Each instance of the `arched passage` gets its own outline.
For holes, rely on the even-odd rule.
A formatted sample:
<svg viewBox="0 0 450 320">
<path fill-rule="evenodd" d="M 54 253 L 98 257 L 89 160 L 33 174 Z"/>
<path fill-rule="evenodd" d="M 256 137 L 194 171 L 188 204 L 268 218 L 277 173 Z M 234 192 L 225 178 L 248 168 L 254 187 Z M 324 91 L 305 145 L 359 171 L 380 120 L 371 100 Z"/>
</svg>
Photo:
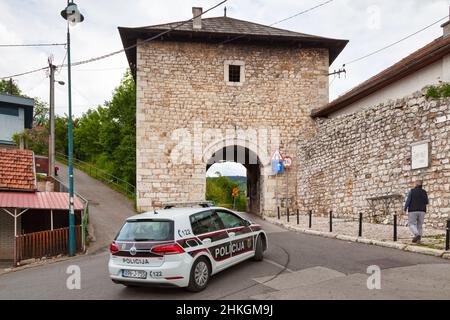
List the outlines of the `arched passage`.
<svg viewBox="0 0 450 320">
<path fill-rule="evenodd" d="M 256 153 L 249 149 L 238 145 L 221 147 L 211 155 L 207 162 L 206 171 L 210 170 L 210 167 L 216 163 L 233 162 L 242 164 L 245 168 L 247 173 L 247 211 L 253 214 L 260 215 L 262 214 L 261 206 L 262 182 L 261 175 L 262 165 L 260 160 Z"/>
</svg>

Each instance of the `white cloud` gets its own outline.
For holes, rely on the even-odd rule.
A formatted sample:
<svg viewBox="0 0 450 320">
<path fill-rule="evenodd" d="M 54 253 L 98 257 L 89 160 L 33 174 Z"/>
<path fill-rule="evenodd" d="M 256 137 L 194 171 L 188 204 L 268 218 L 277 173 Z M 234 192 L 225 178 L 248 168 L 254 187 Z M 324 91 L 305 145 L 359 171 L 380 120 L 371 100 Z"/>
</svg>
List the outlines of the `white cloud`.
<svg viewBox="0 0 450 320">
<path fill-rule="evenodd" d="M 349 39 L 350 43 L 330 69 L 338 69 L 344 63 L 384 46 L 420 29 L 448 13 L 449 0 L 403 0 L 399 1 L 379 0 L 353 1 L 347 0 L 336 0 L 330 4 L 275 26 L 296 31 L 338 38 Z M 77 61 L 101 55 L 122 48 L 117 26 L 142 26 L 187 19 L 192 15 L 191 6 L 211 7 L 219 0 L 173 0 L 159 1 L 137 0 L 100 0 L 96 1 L 78 0 L 77 3 L 87 19 L 72 31 L 72 61 Z M 31 0 L 27 1 L 3 0 L 0 4 L 1 18 L 0 23 L 0 43 L 65 42 L 66 26 L 60 15 L 66 1 L 44 0 Z M 123 53 L 111 58 L 74 68 L 73 73 L 73 93 L 74 113 L 77 115 L 111 98 L 112 91 L 119 83 L 128 62 Z M 332 99 L 441 35 L 442 29 L 437 25 L 428 30 L 392 48 L 363 61 L 347 67 L 347 78 L 336 79 L 330 89 Z M 265 24 L 270 24 L 318 4 L 321 0 L 251 0 L 244 1 L 230 0 L 227 4 L 229 16 Z M 48 55 L 53 55 L 55 64 L 62 62 L 65 52 L 64 47 L 34 48 L 18 48 L 10 49 L 0 48 L 0 76 L 23 72 L 46 65 Z M 44 71 L 18 78 L 19 84 L 26 94 L 40 97 L 44 101 L 48 100 L 48 82 Z M 56 91 L 57 114 L 63 114 L 67 109 L 67 88 L 59 87 Z M 367 8 L 380 8 L 380 25 L 376 28 L 370 28 L 371 11 Z M 223 6 L 207 15 L 218 16 L 223 14 Z M 57 77 L 66 81 L 67 73 L 64 69 Z"/>
</svg>

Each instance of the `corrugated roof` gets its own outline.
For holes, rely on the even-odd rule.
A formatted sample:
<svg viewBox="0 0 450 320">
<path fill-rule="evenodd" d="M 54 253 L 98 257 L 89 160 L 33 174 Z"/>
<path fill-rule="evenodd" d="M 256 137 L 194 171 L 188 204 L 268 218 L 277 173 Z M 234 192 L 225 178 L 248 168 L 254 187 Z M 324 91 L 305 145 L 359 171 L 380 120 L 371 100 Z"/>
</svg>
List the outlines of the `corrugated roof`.
<svg viewBox="0 0 450 320">
<path fill-rule="evenodd" d="M 219 44 L 232 39 L 231 43 L 236 44 L 242 43 L 246 44 L 255 43 L 261 43 L 279 46 L 326 48 L 330 51 L 330 65 L 347 45 L 348 40 L 334 39 L 296 32 L 272 27 L 252 22 L 221 16 L 223 17 L 205 18 L 202 19 L 202 25 L 201 29 L 193 29 L 193 21 L 187 21 L 185 25 L 179 26 L 184 21 L 134 28 L 118 27 L 125 48 L 136 44 L 137 39 L 146 39 L 173 28 L 178 27 L 158 40 L 181 41 L 199 41 Z M 131 68 L 134 71 L 136 63 L 136 48 L 125 51 Z"/>
<path fill-rule="evenodd" d="M 437 61 L 450 53 L 450 37 L 440 37 L 388 68 L 374 76 L 328 104 L 312 111 L 311 117 L 325 117 L 332 113 L 342 109 L 405 77 Z"/>
<path fill-rule="evenodd" d="M 0 148 L 0 190 L 34 191 L 36 190 L 34 164 L 34 155 L 32 151 L 28 150 L 10 149 Z"/>
<path fill-rule="evenodd" d="M 0 208 L 22 208 L 56 210 L 69 210 L 69 194 L 60 192 L 38 192 L 34 193 L 18 192 L 0 192 Z M 84 206 L 80 199 L 75 196 L 74 201 L 74 210 L 83 210 Z"/>
</svg>

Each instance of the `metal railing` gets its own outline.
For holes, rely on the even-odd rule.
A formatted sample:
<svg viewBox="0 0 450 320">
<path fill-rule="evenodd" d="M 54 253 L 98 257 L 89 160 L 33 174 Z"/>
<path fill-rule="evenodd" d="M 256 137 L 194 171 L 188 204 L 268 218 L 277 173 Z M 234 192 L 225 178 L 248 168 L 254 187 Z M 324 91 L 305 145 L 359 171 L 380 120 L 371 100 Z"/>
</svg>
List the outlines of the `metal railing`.
<svg viewBox="0 0 450 320">
<path fill-rule="evenodd" d="M 111 174 L 104 170 L 100 169 L 89 163 L 75 158 L 73 159 L 74 167 L 84 172 L 90 176 L 110 186 L 115 190 L 129 197 L 135 198 L 135 186 L 122 179 L 115 176 Z M 58 152 L 56 152 L 57 159 L 66 164 L 68 163 L 68 156 Z"/>
</svg>

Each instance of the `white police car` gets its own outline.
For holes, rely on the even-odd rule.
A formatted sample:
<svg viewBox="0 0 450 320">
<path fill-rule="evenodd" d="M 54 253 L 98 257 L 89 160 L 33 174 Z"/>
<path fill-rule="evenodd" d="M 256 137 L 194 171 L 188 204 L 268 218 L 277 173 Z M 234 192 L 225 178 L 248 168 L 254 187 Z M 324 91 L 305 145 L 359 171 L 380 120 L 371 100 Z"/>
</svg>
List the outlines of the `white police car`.
<svg viewBox="0 0 450 320">
<path fill-rule="evenodd" d="M 196 203 L 202 206 L 195 208 L 173 208 L 174 204 L 167 205 L 165 209 L 141 214 L 128 218 L 110 247 L 109 273 L 113 282 L 129 286 L 151 285 L 185 287 L 189 290 L 194 292 L 203 290 L 208 284 L 210 276 L 247 259 L 252 258 L 257 261 L 261 261 L 268 244 L 266 233 L 262 230 L 260 225 L 256 225 L 230 210 L 217 207 L 209 207 L 207 203 Z"/>
</svg>

